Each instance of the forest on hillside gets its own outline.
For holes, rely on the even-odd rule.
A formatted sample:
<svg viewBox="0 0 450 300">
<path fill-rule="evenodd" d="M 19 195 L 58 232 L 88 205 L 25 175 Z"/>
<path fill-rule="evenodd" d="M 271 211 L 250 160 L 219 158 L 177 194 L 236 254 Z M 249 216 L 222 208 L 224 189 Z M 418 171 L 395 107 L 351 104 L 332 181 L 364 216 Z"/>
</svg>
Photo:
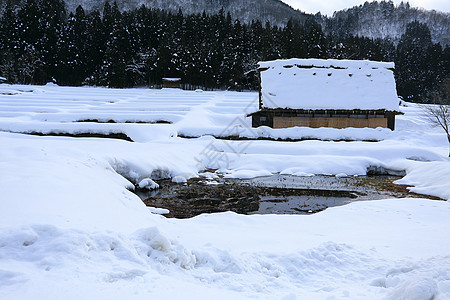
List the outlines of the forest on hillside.
<svg viewBox="0 0 450 300">
<path fill-rule="evenodd" d="M 134 10 L 121 12 L 115 4 L 106 3 L 101 11 L 95 10 L 88 13 L 80 6 L 72 13 L 68 14 L 62 0 L 29 0 L 19 9 L 6 8 L 0 20 L 0 76 L 5 77 L 12 83 L 33 84 L 44 84 L 51 81 L 61 85 L 92 85 L 122 88 L 140 86 L 160 87 L 163 77 L 180 77 L 187 88 L 246 90 L 256 90 L 258 86 L 257 62 L 290 57 L 306 58 L 368 59 L 378 61 L 395 61 L 398 93 L 406 100 L 420 102 L 431 102 L 430 95 L 441 85 L 449 80 L 450 48 L 432 42 L 429 27 L 415 20 L 409 24 L 397 45 L 388 39 L 374 39 L 349 35 L 338 38 L 323 32 L 321 26 L 312 20 L 301 25 L 291 20 L 284 26 L 280 27 L 255 20 L 248 24 L 241 23 L 222 10 L 216 14 L 207 13 L 187 15 L 143 7 Z"/>
<path fill-rule="evenodd" d="M 433 42 L 440 42 L 442 46 L 450 44 L 450 14 L 434 10 L 427 10 L 410 6 L 408 2 L 400 2 L 397 6 L 391 1 L 367 1 L 361 5 L 335 12 L 331 18 L 322 17 L 319 21 L 326 32 L 331 32 L 336 36 L 345 36 L 349 34 L 358 35 L 373 38 L 391 38 L 396 45 L 404 33 L 408 24 L 413 21 L 417 21 L 427 24 L 431 32 Z"/>
</svg>

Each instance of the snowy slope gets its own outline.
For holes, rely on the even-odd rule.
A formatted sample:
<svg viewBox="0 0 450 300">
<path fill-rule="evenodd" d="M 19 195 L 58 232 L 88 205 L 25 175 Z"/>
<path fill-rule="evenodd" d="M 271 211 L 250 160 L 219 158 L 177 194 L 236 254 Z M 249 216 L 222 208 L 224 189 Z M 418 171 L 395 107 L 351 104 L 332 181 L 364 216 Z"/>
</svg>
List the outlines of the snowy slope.
<svg viewBox="0 0 450 300">
<path fill-rule="evenodd" d="M 284 25 L 291 18 L 302 23 L 307 19 L 313 18 L 312 15 L 294 9 L 285 3 L 279 0 L 195 0 L 118 0 L 109 2 L 112 6 L 115 1 L 120 10 L 130 10 L 137 9 L 141 6 L 144 5 L 150 8 L 167 10 L 176 13 L 180 10 L 186 15 L 202 13 L 204 11 L 209 14 L 216 14 L 223 8 L 226 13 L 230 12 L 232 16 L 242 22 L 249 23 L 253 20 L 260 20 L 263 24 L 268 20 L 271 24 Z M 106 1 L 102 0 L 64 0 L 68 11 L 74 13 L 76 9 L 80 4 L 86 11 L 98 10 L 102 12 Z M 12 0 L 13 4 L 25 3 L 27 1 L 21 0 Z M 4 7 L 4 3 L 0 1 L 0 14 Z"/>
<path fill-rule="evenodd" d="M 373 39 L 380 38 L 388 38 L 397 43 L 405 32 L 407 25 L 411 22 L 418 21 L 427 25 L 430 30 L 432 39 L 434 43 L 439 43 L 443 46 L 450 44 L 450 37 L 448 33 L 450 30 L 450 13 L 433 10 L 426 10 L 414 7 L 410 7 L 409 3 L 405 1 L 397 5 L 390 1 L 367 1 L 361 5 L 335 12 L 330 19 L 322 18 L 322 25 L 325 32 L 332 32 L 336 36 L 344 36 L 349 34 L 368 37 Z"/>
<path fill-rule="evenodd" d="M 290 18 L 303 22 L 313 19 L 322 25 L 323 31 L 328 33 L 332 32 L 334 36 L 344 36 L 350 33 L 355 36 L 363 36 L 371 38 L 388 38 L 397 43 L 404 32 L 408 23 L 416 20 L 426 24 L 430 29 L 433 41 L 447 46 L 450 42 L 448 33 L 450 29 L 450 14 L 433 10 L 425 10 L 409 6 L 409 3 L 402 3 L 396 6 L 391 1 L 367 1 L 362 5 L 335 12 L 332 16 L 314 15 L 295 10 L 280 0 L 205 0 L 201 1 L 185 0 L 116 0 L 120 10 L 132 10 L 144 5 L 148 7 L 169 10 L 176 13 L 180 10 L 185 14 L 196 14 L 205 11 L 210 14 L 219 12 L 221 8 L 242 22 L 249 23 L 253 20 L 259 20 L 264 24 L 267 20 L 273 25 L 284 26 Z M 65 0 L 66 6 L 69 12 L 74 12 L 80 4 L 87 12 L 96 9 L 102 12 L 105 1 L 101 0 Z M 4 9 L 5 1 L 0 1 L 0 15 Z M 12 4 L 24 3 L 24 0 L 10 0 Z M 111 5 L 115 1 L 109 1 Z"/>
<path fill-rule="evenodd" d="M 245 113 L 257 106 L 257 93 L 203 92 L 134 89 L 72 88 L 53 86 L 13 86 L 2 84 L 0 88 L 0 299 L 231 299 L 428 299 L 441 300 L 450 298 L 450 232 L 449 202 L 420 199 L 396 199 L 354 203 L 312 215 L 261 215 L 245 216 L 232 213 L 208 214 L 185 220 L 168 219 L 152 213 L 130 189 L 133 184 L 149 178 L 182 176 L 188 178 L 207 168 L 218 167 L 228 177 L 244 177 L 281 172 L 288 174 L 365 174 L 368 166 L 379 166 L 408 172 L 402 181 L 418 191 L 450 199 L 450 166 L 445 135 L 427 125 L 418 106 L 401 107 L 405 114 L 399 117 L 397 130 L 393 132 L 375 129 L 353 129 L 339 130 L 294 128 L 290 130 L 249 129 Z M 343 142 L 321 141 L 283 142 L 256 140 L 234 141 L 221 140 L 205 135 L 210 132 L 226 134 L 235 133 L 256 137 L 260 135 L 297 137 L 303 134 L 313 134 L 317 137 L 355 135 L 376 137 L 380 142 Z M 19 133 L 35 131 L 54 132 L 124 132 L 136 142 L 115 139 L 32 136 Z M 127 121 L 154 121 L 161 117 L 170 118 L 173 124 L 123 123 Z M 117 123 L 74 122 L 88 117 Z M 202 136 L 191 140 L 178 137 L 179 133 Z"/>
</svg>

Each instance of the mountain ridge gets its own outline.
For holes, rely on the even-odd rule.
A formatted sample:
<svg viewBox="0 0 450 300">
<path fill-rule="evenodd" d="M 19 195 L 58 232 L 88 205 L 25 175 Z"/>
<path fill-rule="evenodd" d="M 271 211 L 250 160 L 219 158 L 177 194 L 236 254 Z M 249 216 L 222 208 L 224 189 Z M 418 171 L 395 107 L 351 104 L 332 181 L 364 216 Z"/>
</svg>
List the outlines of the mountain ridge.
<svg viewBox="0 0 450 300">
<path fill-rule="evenodd" d="M 418 21 L 425 24 L 429 27 L 433 42 L 439 42 L 443 46 L 450 44 L 450 13 L 440 12 L 436 10 L 427 10 L 419 8 L 411 7 L 408 2 L 402 2 L 396 6 L 390 1 L 376 1 L 372 2 L 366 2 L 361 5 L 335 12 L 331 18 L 321 18 L 320 22 L 325 32 L 331 32 L 335 35 L 340 36 L 347 34 L 357 35 L 372 38 L 388 38 L 397 43 L 405 31 L 408 24 L 413 21 Z"/>
<path fill-rule="evenodd" d="M 249 23 L 253 20 L 258 20 L 264 23 L 269 21 L 271 25 L 284 26 L 291 19 L 302 24 L 309 20 L 314 20 L 322 26 L 324 32 L 340 37 L 350 34 L 372 38 L 387 38 L 397 43 L 405 31 L 407 24 L 413 21 L 424 23 L 429 27 L 433 42 L 439 42 L 443 46 L 450 45 L 450 13 L 441 12 L 436 10 L 428 10 L 411 7 L 408 2 L 402 2 L 396 6 L 390 1 L 377 1 L 369 2 L 343 10 L 337 11 L 330 17 L 324 16 L 319 13 L 313 15 L 295 9 L 280 0 L 116 0 L 117 5 L 120 10 L 132 10 L 144 5 L 148 7 L 176 12 L 180 10 L 185 14 L 195 14 L 205 12 L 209 14 L 216 14 L 223 8 L 226 13 L 230 13 L 232 17 L 238 19 L 242 22 Z M 73 13 L 80 4 L 87 11 L 97 10 L 102 11 L 105 0 L 64 0 L 68 11 Z M 7 0 L 3 5 L 7 3 L 19 5 L 27 0 Z M 108 1 L 112 4 L 115 1 Z M 0 11 L 2 4 L 0 2 Z"/>
</svg>

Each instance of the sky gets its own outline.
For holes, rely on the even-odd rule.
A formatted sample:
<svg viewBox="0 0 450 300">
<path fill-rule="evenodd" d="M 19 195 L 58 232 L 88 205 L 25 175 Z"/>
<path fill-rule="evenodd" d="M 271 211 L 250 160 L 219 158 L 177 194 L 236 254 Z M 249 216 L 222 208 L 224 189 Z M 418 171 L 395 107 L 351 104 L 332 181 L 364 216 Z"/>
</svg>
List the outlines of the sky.
<svg viewBox="0 0 450 300">
<path fill-rule="evenodd" d="M 334 11 L 340 10 L 363 4 L 366 0 L 281 0 L 294 8 L 295 8 L 308 13 L 316 13 L 320 11 L 323 15 L 331 16 Z M 450 12 L 450 0 L 411 0 L 407 2 L 409 2 L 412 7 L 420 7 L 429 10 L 433 9 L 445 12 Z M 397 5 L 402 1 L 400 0 L 392 1 Z"/>
</svg>

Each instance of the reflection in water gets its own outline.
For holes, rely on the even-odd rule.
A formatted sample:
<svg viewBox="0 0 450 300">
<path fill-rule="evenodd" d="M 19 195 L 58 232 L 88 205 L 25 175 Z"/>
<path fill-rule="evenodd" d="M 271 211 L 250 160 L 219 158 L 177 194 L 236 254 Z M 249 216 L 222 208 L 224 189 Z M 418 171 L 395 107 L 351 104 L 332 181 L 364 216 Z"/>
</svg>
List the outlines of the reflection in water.
<svg viewBox="0 0 450 300">
<path fill-rule="evenodd" d="M 149 206 L 168 209 L 170 212 L 167 217 L 188 218 L 204 213 L 231 211 L 243 214 L 309 214 L 324 210 L 329 207 L 344 205 L 356 201 L 376 200 L 397 197 L 415 197 L 420 196 L 408 192 L 405 186 L 396 185 L 392 182 L 400 178 L 393 176 L 355 176 L 347 177 L 325 176 L 296 176 L 275 174 L 277 175 L 250 179 L 196 178 L 189 180 L 187 184 L 176 184 L 168 180 L 159 180 L 160 189 L 151 192 L 135 191 L 143 200 L 145 204 Z"/>
</svg>

